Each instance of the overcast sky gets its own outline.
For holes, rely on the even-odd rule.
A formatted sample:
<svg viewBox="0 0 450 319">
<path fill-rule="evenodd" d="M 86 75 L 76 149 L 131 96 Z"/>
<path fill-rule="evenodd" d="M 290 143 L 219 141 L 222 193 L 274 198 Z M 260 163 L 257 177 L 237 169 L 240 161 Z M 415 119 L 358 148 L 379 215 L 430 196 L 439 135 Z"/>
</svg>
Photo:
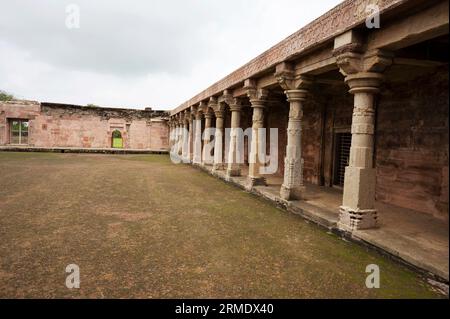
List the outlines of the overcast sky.
<svg viewBox="0 0 450 319">
<path fill-rule="evenodd" d="M 20 98 L 51 102 L 137 108 L 172 109 L 222 78 L 338 4 L 341 0 L 306 1 L 302 0 L 87 0 L 80 1 L 50 0 L 0 0 L 1 15 L 0 22 L 0 88 Z M 68 4 L 77 4 L 80 10 L 80 28 L 67 29 L 66 20 L 73 22 L 65 11 Z"/>
</svg>

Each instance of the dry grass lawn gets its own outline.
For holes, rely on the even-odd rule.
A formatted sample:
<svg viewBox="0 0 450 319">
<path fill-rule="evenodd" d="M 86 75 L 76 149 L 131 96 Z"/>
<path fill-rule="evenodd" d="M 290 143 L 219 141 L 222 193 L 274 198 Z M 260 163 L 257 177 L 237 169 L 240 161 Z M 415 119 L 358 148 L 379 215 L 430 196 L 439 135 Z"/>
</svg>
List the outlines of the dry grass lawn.
<svg viewBox="0 0 450 319">
<path fill-rule="evenodd" d="M 299 217 L 279 210 L 268 203 L 188 166 L 171 164 L 168 156 L 131 156 L 24 153 L 0 153 L 0 298 L 7 298 L 221 298 L 238 297 L 261 298 L 342 298 L 397 298 L 440 297 L 423 279 L 405 268 L 373 252 L 354 244 L 346 242 L 303 220 Z M 68 290 L 65 285 L 65 266 L 74 263 L 80 266 L 81 273 L 81 289 Z M 370 290 L 365 287 L 366 267 L 370 264 L 378 264 L 381 270 L 381 289 Z"/>
</svg>

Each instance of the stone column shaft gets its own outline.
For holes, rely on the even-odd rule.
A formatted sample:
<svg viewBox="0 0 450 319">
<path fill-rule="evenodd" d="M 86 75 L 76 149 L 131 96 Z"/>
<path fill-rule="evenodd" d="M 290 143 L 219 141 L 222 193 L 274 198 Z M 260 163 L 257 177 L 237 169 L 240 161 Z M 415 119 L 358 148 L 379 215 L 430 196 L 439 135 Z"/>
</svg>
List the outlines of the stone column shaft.
<svg viewBox="0 0 450 319">
<path fill-rule="evenodd" d="M 210 113 L 206 113 L 205 116 L 205 137 L 203 149 L 202 162 L 203 165 L 209 165 L 213 164 L 213 159 L 211 158 L 211 154 L 207 154 L 206 152 L 208 148 L 211 141 L 212 118 L 214 116 Z"/>
<path fill-rule="evenodd" d="M 182 141 L 181 132 L 182 134 L 181 124 L 179 123 L 177 123 L 176 134 L 176 153 L 178 156 L 182 156 Z"/>
<path fill-rule="evenodd" d="M 288 138 L 286 150 L 284 173 L 284 181 L 280 193 L 281 197 L 286 200 L 298 200 L 302 199 L 304 194 L 303 171 L 302 144 L 302 129 L 303 107 L 303 102 L 306 98 L 307 92 L 306 90 L 289 90 L 285 92 L 290 103 L 290 109 L 287 133 Z"/>
<path fill-rule="evenodd" d="M 194 154 L 193 163 L 196 164 L 201 165 L 202 163 L 202 114 L 199 110 L 196 115 L 194 128 L 195 132 L 194 143 Z"/>
<path fill-rule="evenodd" d="M 339 226 L 344 229 L 352 231 L 355 230 L 372 228 L 377 226 L 377 213 L 375 209 L 375 198 L 376 172 L 373 166 L 373 155 L 375 124 L 375 96 L 379 90 L 379 86 L 382 80 L 382 75 L 378 73 L 372 73 L 360 72 L 346 77 L 346 81 L 350 88 L 350 93 L 354 94 L 354 106 L 352 124 L 352 139 L 350 153 L 349 165 L 345 171 L 345 179 L 344 186 L 343 203 L 340 209 L 340 215 Z"/>
<path fill-rule="evenodd" d="M 222 111 L 217 111 L 215 112 L 216 118 L 216 126 L 214 142 L 215 143 L 214 150 L 214 164 L 213 169 L 216 170 L 221 170 L 224 168 L 223 161 L 223 149 L 224 127 L 224 112 Z"/>
<path fill-rule="evenodd" d="M 194 120 L 192 116 L 189 119 L 189 134 L 188 138 L 189 150 L 188 159 L 189 157 L 189 162 L 191 163 L 193 162 L 194 140 Z"/>
<path fill-rule="evenodd" d="M 183 160 L 186 160 L 186 162 L 189 158 L 189 136 L 188 131 L 189 127 L 189 123 L 187 119 L 186 118 L 183 122 L 182 131 L 182 155 Z"/>
<path fill-rule="evenodd" d="M 241 176 L 241 170 L 238 155 L 237 145 L 238 131 L 240 127 L 240 123 L 241 107 L 240 105 L 231 105 L 230 108 L 232 113 L 231 118 L 231 132 L 228 158 L 227 177 L 237 176 Z"/>
<path fill-rule="evenodd" d="M 260 129 L 264 128 L 264 100 L 251 100 L 253 111 L 252 134 L 251 149 L 249 159 L 249 186 L 250 188 L 255 186 L 266 185 L 266 181 L 264 177 L 262 177 L 260 173 L 260 169 L 261 165 L 264 165 L 265 161 L 263 154 L 265 155 L 266 151 L 261 144 L 261 142 L 259 139 Z"/>
</svg>

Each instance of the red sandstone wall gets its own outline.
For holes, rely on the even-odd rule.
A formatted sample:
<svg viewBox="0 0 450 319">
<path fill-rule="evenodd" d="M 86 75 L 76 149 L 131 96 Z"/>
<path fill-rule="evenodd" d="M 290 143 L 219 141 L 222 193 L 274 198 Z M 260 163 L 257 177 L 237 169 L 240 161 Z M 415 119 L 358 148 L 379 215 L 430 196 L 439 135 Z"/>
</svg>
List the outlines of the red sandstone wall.
<svg viewBox="0 0 450 319">
<path fill-rule="evenodd" d="M 418 78 L 412 81 L 401 83 L 388 83 L 383 91 L 378 107 L 376 153 L 377 181 L 377 199 L 400 206 L 428 213 L 444 219 L 448 219 L 448 122 L 449 103 L 448 88 L 448 73 L 447 69 L 441 69 L 433 74 Z"/>
<path fill-rule="evenodd" d="M 169 140 L 169 131 L 167 127 L 167 124 L 163 121 L 158 121 L 156 120 L 151 122 L 151 124 L 149 128 L 149 133 L 150 141 L 149 148 L 152 149 L 157 150 L 162 149 L 166 149 L 168 148 Z"/>
<path fill-rule="evenodd" d="M 122 112 L 98 112 L 94 110 L 82 110 L 74 108 L 59 107 L 59 108 L 41 106 L 37 103 L 28 103 L 21 101 L 17 102 L 0 104 L 0 145 L 5 145 L 9 143 L 9 134 L 8 119 L 14 118 L 29 119 L 29 145 L 36 147 L 68 147 L 91 148 L 111 148 L 112 144 L 111 138 L 113 130 L 118 130 L 122 133 L 124 148 L 133 149 L 143 149 L 164 150 L 168 148 L 168 128 L 165 122 L 149 118 L 141 118 L 134 116 L 122 116 Z"/>
<path fill-rule="evenodd" d="M 4 145 L 9 142 L 9 127 L 8 118 L 17 119 L 17 118 L 24 119 L 28 119 L 31 123 L 39 116 L 41 108 L 39 103 L 30 101 L 18 101 L 12 106 L 9 104 L 0 102 L 0 145 Z M 28 129 L 31 131 L 31 128 Z"/>
</svg>

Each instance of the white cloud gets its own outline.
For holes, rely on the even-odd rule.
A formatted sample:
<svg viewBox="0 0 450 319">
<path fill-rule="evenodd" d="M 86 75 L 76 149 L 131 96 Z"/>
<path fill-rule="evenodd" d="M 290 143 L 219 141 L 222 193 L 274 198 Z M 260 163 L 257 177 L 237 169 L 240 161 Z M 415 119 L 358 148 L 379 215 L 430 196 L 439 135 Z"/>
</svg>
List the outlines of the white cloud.
<svg viewBox="0 0 450 319">
<path fill-rule="evenodd" d="M 338 4 L 340 0 L 327 0 L 312 2 L 293 0 L 231 0 L 227 1 L 197 0 L 108 1 L 104 0 L 89 1 L 20 0 L 1 3 L 2 11 L 9 12 L 0 19 L 0 89 L 6 90 L 22 98 L 65 103 L 84 104 L 91 103 L 107 106 L 172 109 L 294 32 Z M 78 4 L 81 11 L 81 28 L 70 30 L 65 27 L 65 6 L 70 3 Z"/>
</svg>

